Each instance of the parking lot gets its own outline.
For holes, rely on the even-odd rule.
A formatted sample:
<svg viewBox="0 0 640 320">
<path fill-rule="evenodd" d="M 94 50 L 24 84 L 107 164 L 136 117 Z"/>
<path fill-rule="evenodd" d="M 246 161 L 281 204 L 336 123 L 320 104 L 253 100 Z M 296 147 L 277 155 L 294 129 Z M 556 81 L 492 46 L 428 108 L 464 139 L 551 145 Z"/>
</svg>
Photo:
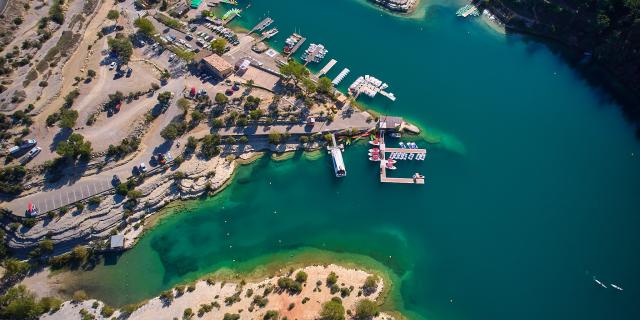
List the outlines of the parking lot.
<svg viewBox="0 0 640 320">
<path fill-rule="evenodd" d="M 17 199 L 11 202 L 6 204 L 8 209 L 12 210 L 16 215 L 24 215 L 26 211 L 29 202 L 32 202 L 41 213 L 57 209 L 75 202 L 79 200 L 85 199 L 101 193 L 114 187 L 109 179 L 97 179 L 92 181 L 84 181 L 78 182 L 70 186 L 66 187 L 58 192 L 50 192 L 42 193 L 37 196 L 29 196 Z"/>
</svg>

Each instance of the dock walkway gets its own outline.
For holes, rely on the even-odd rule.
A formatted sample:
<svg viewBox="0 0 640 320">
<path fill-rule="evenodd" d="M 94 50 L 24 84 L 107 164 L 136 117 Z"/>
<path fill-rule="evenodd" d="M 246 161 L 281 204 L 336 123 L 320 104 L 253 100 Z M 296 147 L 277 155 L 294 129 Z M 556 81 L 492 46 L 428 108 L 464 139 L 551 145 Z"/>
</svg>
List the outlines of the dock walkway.
<svg viewBox="0 0 640 320">
<path fill-rule="evenodd" d="M 264 19 L 253 28 L 250 30 L 249 34 L 250 34 L 257 31 L 262 31 L 272 23 L 273 23 L 273 19 L 272 19 L 269 17 L 268 17 Z"/>
<path fill-rule="evenodd" d="M 306 40 L 307 38 L 301 36 L 301 38 L 295 45 L 291 50 L 286 56 L 287 58 L 294 54 L 302 45 Z"/>
<path fill-rule="evenodd" d="M 333 59 L 331 59 L 319 72 L 316 76 L 320 77 L 328 73 L 333 66 L 337 63 L 337 60 Z"/>
</svg>

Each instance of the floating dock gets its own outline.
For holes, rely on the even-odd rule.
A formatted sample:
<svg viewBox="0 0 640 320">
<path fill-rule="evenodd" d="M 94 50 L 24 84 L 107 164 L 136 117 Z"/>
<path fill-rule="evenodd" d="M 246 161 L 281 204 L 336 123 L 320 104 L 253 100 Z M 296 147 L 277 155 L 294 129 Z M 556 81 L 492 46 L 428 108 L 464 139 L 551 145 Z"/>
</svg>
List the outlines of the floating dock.
<svg viewBox="0 0 640 320">
<path fill-rule="evenodd" d="M 264 29 L 273 23 L 273 19 L 269 17 L 268 17 L 264 19 L 253 28 L 250 30 L 249 34 L 251 34 L 251 33 L 264 30 Z"/>
<path fill-rule="evenodd" d="M 344 68 L 336 77 L 332 82 L 332 83 L 334 86 L 339 84 L 350 72 L 351 71 L 347 68 Z"/>
<path fill-rule="evenodd" d="M 426 154 L 426 149 L 422 149 L 398 148 L 387 148 L 384 141 L 384 130 L 380 130 L 380 141 L 379 145 L 380 153 L 380 182 L 385 183 L 415 184 L 425 184 L 424 176 L 416 172 L 412 178 L 405 178 L 387 177 L 387 161 L 386 153 L 390 153 L 394 152 L 398 153 L 415 154 Z"/>
<path fill-rule="evenodd" d="M 392 101 L 396 100 L 395 94 L 383 91 L 388 88 L 388 85 L 380 80 L 372 76 L 366 75 L 357 78 L 351 85 L 349 88 L 349 94 L 353 95 L 357 99 L 360 94 L 364 94 L 372 98 L 373 98 L 379 93 Z"/>
<path fill-rule="evenodd" d="M 319 72 L 316 76 L 320 77 L 328 73 L 333 66 L 337 63 L 337 60 L 333 59 L 331 59 Z"/>
</svg>

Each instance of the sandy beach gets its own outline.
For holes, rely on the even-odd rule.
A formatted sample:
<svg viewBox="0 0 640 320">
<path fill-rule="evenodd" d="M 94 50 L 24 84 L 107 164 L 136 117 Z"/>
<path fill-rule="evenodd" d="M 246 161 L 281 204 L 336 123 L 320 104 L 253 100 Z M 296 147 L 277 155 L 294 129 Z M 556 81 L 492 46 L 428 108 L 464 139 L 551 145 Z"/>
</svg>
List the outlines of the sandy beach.
<svg viewBox="0 0 640 320">
<path fill-rule="evenodd" d="M 376 288 L 369 293 L 365 293 L 362 287 L 370 273 L 333 264 L 325 266 L 318 265 L 308 266 L 300 269 L 284 271 L 282 276 L 275 276 L 259 281 L 246 283 L 217 281 L 212 279 L 200 280 L 181 289 L 185 291 L 181 295 L 176 288 L 172 290 L 172 301 L 158 297 L 148 300 L 131 313 L 128 319 L 158 319 L 158 314 L 167 319 L 177 318 L 181 319 L 189 307 L 192 311 L 196 319 L 221 319 L 226 313 L 239 315 L 241 319 L 262 319 L 268 311 L 276 311 L 281 319 L 285 317 L 289 319 L 317 319 L 322 308 L 322 304 L 339 296 L 346 311 L 354 313 L 358 301 L 365 299 L 377 301 L 385 285 L 382 279 L 378 278 Z M 124 313 L 119 309 L 109 316 L 101 315 L 104 303 L 94 300 L 86 300 L 81 302 L 65 301 L 59 311 L 42 316 L 41 319 L 58 319 L 63 320 L 82 319 L 81 310 L 100 319 L 118 318 Z M 278 279 L 284 276 L 294 278 L 299 271 L 306 273 L 308 277 L 303 283 L 301 292 L 296 294 L 289 293 L 278 288 Z M 332 271 L 337 277 L 336 286 L 343 290 L 332 293 L 325 281 Z M 388 314 L 382 312 L 374 319 L 394 319 Z M 208 309 L 200 307 L 204 305 L 213 306 L 209 312 L 203 312 Z M 237 297 L 230 303 L 228 297 Z"/>
</svg>

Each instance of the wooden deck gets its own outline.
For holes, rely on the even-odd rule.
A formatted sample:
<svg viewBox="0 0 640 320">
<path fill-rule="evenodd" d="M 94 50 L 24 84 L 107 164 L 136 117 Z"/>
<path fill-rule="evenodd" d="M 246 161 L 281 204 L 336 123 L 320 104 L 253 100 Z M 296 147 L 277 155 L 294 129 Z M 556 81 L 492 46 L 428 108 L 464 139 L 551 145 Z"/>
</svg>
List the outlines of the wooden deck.
<svg viewBox="0 0 640 320">
<path fill-rule="evenodd" d="M 411 184 L 425 184 L 425 179 L 423 178 L 399 178 L 387 177 L 386 174 L 386 168 L 382 167 L 381 166 L 380 177 L 380 181 L 384 183 L 390 183 Z"/>
</svg>

